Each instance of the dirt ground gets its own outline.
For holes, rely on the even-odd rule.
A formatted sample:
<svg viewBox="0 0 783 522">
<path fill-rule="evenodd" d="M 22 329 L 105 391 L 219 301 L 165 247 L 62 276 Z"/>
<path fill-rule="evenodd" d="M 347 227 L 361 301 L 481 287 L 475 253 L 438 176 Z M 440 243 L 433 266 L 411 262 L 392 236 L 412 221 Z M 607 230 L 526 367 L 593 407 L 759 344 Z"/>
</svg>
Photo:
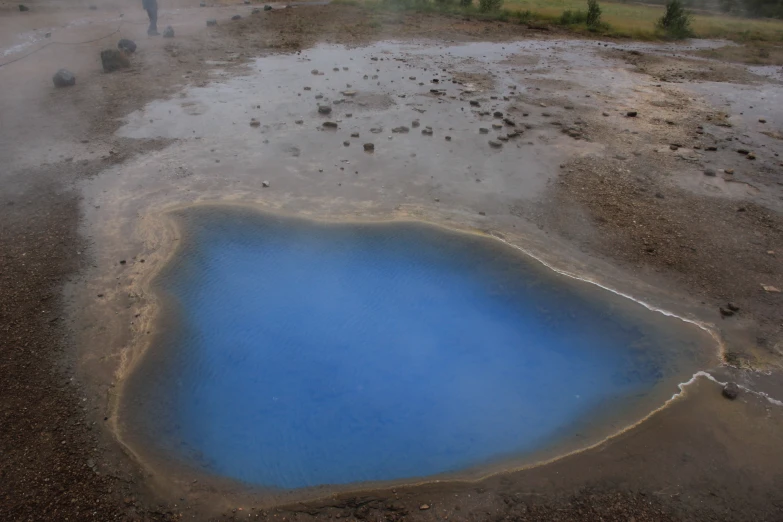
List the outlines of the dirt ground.
<svg viewBox="0 0 783 522">
<path fill-rule="evenodd" d="M 148 39 L 141 8 L 103 2 L 91 11 L 86 3 L 29 2 L 30 12 L 20 13 L 15 4 L 0 4 L 0 46 L 4 51 L 24 40 L 13 36 L 52 32 L 51 36 L 0 57 L 0 147 L 3 221 L 0 241 L 0 520 L 178 520 L 182 519 L 347 520 L 779 520 L 783 518 L 783 410 L 760 394 L 746 393 L 732 403 L 708 380 L 688 387 L 685 398 L 600 446 L 537 468 L 501 474 L 476 482 L 446 482 L 344 494 L 286 506 L 211 501 L 200 495 L 173 497 L 118 443 L 107 425 L 106 387 L 96 386 L 81 364 L 68 284 L 87 286 L 84 275 L 97 264 L 95 238 L 84 235 L 84 184 L 108 171 L 149 157 L 187 140 L 176 136 L 127 137 L 117 133 L 127 116 L 151 101 L 173 97 L 185 86 L 204 86 L 247 73 L 246 65 L 256 56 L 298 53 L 322 42 L 357 47 L 389 39 L 431 42 L 433 46 L 456 43 L 568 40 L 568 35 L 518 25 L 429 15 L 372 12 L 348 5 L 314 5 L 250 14 L 251 6 L 163 4 L 159 26 L 176 25 L 176 39 Z M 508 194 L 489 214 L 498 230 L 511 223 L 526 224 L 583 255 L 697 304 L 724 338 L 726 364 L 718 373 L 779 400 L 783 394 L 779 371 L 783 346 L 783 176 L 779 73 L 695 57 L 692 49 L 648 48 L 623 41 L 609 49 L 596 42 L 596 55 L 615 64 L 617 75 L 647 82 L 632 99 L 612 97 L 613 84 L 567 85 L 565 80 L 529 78 L 535 89 L 506 94 L 504 111 L 519 122 L 530 121 L 525 131 L 536 151 L 556 142 L 563 151 L 534 201 Z M 99 50 L 114 47 L 119 37 L 132 37 L 141 44 L 128 70 L 111 74 L 100 72 Z M 519 55 L 517 65 L 529 73 L 557 66 L 558 61 L 542 51 Z M 63 65 L 77 74 L 76 88 L 53 89 L 50 76 Z M 491 89 L 499 78 L 453 74 L 454 79 Z M 722 85 L 742 89 L 730 106 L 724 103 Z M 455 196 L 454 202 L 478 214 L 478 207 Z M 218 18 L 216 28 L 204 28 L 204 18 Z"/>
</svg>

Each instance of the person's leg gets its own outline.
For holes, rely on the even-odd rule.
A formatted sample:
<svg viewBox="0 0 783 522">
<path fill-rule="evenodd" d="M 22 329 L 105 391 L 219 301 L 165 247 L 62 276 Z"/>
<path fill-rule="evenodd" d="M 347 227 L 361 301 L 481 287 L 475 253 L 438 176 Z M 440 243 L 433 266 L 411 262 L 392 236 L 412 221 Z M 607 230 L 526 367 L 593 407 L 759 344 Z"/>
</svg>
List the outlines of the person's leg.
<svg viewBox="0 0 783 522">
<path fill-rule="evenodd" d="M 147 10 L 150 21 L 150 24 L 148 30 L 148 35 L 158 35 L 157 26 L 157 6 L 153 6 L 148 9 Z"/>
</svg>

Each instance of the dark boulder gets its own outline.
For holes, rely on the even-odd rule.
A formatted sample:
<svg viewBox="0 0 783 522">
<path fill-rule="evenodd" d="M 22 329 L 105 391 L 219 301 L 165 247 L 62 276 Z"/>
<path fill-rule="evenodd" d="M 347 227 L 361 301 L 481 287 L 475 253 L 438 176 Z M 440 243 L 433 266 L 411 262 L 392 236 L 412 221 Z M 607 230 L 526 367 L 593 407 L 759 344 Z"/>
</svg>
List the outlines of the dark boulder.
<svg viewBox="0 0 783 522">
<path fill-rule="evenodd" d="M 268 5 L 264 5 L 263 9 L 265 10 L 263 11 L 271 11 L 273 9 L 272 6 Z"/>
<path fill-rule="evenodd" d="M 18 9 L 19 7 L 19 11 L 24 12 L 31 10 L 26 6 L 21 4 L 19 4 Z"/>
<path fill-rule="evenodd" d="M 723 396 L 728 399 L 732 400 L 736 399 L 739 394 L 740 390 L 738 385 L 733 382 L 728 382 L 724 387 L 722 391 Z"/>
<path fill-rule="evenodd" d="M 130 62 L 126 55 L 121 51 L 111 49 L 113 50 L 105 50 L 101 52 L 101 61 L 104 72 L 110 73 L 130 66 Z"/>
<path fill-rule="evenodd" d="M 76 84 L 76 79 L 74 75 L 69 71 L 65 69 L 60 69 L 53 77 L 53 82 L 56 87 L 61 87 L 72 86 Z"/>
<path fill-rule="evenodd" d="M 237 14 L 231 17 L 231 20 L 240 20 L 242 18 L 241 15 Z"/>
<path fill-rule="evenodd" d="M 124 38 L 119 41 L 117 46 L 120 51 L 127 53 L 135 53 L 137 46 L 135 42 L 129 39 Z"/>
<path fill-rule="evenodd" d="M 208 27 L 211 26 L 216 26 L 217 24 L 217 20 L 215 19 L 209 19 L 205 22 Z"/>
</svg>

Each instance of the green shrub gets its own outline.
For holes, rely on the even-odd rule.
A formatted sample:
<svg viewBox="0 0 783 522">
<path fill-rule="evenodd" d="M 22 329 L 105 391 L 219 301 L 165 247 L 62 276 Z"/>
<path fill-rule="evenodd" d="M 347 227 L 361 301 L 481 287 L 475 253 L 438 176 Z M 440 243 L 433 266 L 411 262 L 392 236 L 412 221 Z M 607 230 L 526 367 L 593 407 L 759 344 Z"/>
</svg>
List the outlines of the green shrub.
<svg viewBox="0 0 783 522">
<path fill-rule="evenodd" d="M 463 7 L 463 8 L 472 6 L 472 0 L 460 0 L 459 2 L 461 7 Z"/>
<path fill-rule="evenodd" d="M 588 8 L 586 18 L 586 23 L 588 27 L 597 28 L 601 25 L 601 9 L 598 3 L 598 0 L 587 0 Z"/>
<path fill-rule="evenodd" d="M 559 21 L 560 25 L 573 25 L 585 23 L 587 19 L 587 15 L 581 10 L 573 11 L 569 10 L 565 10 L 562 14 Z"/>
<path fill-rule="evenodd" d="M 657 21 L 657 26 L 665 32 L 670 37 L 676 39 L 684 39 L 693 35 L 691 28 L 691 15 L 686 10 L 680 0 L 668 0 L 666 4 L 665 14 Z"/>
<path fill-rule="evenodd" d="M 501 8 L 503 4 L 503 0 L 479 0 L 479 11 L 486 13 L 489 12 L 493 12 L 497 11 Z"/>
</svg>

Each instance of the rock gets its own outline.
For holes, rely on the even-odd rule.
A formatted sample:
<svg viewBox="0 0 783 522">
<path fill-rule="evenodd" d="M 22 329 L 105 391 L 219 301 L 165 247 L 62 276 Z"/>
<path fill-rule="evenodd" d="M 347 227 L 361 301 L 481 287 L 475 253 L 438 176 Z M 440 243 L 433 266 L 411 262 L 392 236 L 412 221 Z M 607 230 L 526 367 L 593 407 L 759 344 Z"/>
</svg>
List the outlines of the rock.
<svg viewBox="0 0 783 522">
<path fill-rule="evenodd" d="M 237 14 L 231 17 L 231 20 L 240 20 L 242 18 L 241 15 Z"/>
<path fill-rule="evenodd" d="M 753 153 L 748 153 L 746 157 L 749 160 L 755 160 L 756 158 L 755 154 Z"/>
<path fill-rule="evenodd" d="M 216 26 L 217 24 L 217 20 L 215 19 L 208 19 L 206 22 L 206 26 L 210 27 L 211 26 Z"/>
<path fill-rule="evenodd" d="M 719 311 L 721 316 L 725 317 L 729 317 L 734 315 L 734 312 L 725 308 L 721 307 L 719 307 Z"/>
<path fill-rule="evenodd" d="M 262 183 L 262 187 L 266 188 L 270 187 L 270 185 L 269 181 L 263 181 Z"/>
<path fill-rule="evenodd" d="M 348 141 L 344 141 L 343 144 L 346 148 L 347 147 L 350 145 L 350 142 Z"/>
<path fill-rule="evenodd" d="M 447 141 L 451 141 L 452 140 L 451 136 L 445 136 L 445 140 Z"/>
<path fill-rule="evenodd" d="M 474 100 L 470 100 L 470 105 L 475 107 L 479 107 L 480 105 L 479 101 Z"/>
<path fill-rule="evenodd" d="M 162 34 L 163 38 L 172 38 L 175 36 L 173 27 L 169 25 L 167 26 L 166 26 Z"/>
<path fill-rule="evenodd" d="M 117 46 L 119 50 L 128 53 L 133 53 L 136 51 L 137 47 L 136 43 L 132 40 L 123 38 L 119 40 Z"/>
<path fill-rule="evenodd" d="M 516 124 L 514 121 L 507 117 L 505 118 L 503 118 L 503 122 L 507 125 L 511 126 L 515 126 Z"/>
<path fill-rule="evenodd" d="M 109 49 L 101 52 L 101 61 L 104 72 L 110 73 L 120 69 L 129 67 L 130 63 L 125 54 L 119 50 Z"/>
<path fill-rule="evenodd" d="M 76 84 L 76 79 L 74 75 L 69 71 L 65 69 L 59 69 L 52 79 L 55 87 L 61 87 L 72 86 Z"/>
<path fill-rule="evenodd" d="M 675 151 L 679 149 L 679 146 L 675 144 L 671 144 L 670 146 L 670 150 Z"/>
<path fill-rule="evenodd" d="M 502 147 L 502 143 L 498 141 L 493 140 L 489 140 L 489 145 L 494 148 L 500 148 Z"/>
<path fill-rule="evenodd" d="M 505 142 L 509 140 L 509 139 L 507 136 L 503 135 L 498 135 L 496 139 L 502 142 Z"/>
<path fill-rule="evenodd" d="M 20 12 L 25 12 L 29 11 L 29 8 L 22 4 L 18 4 L 20 5 L 18 7 Z"/>
<path fill-rule="evenodd" d="M 746 149 L 740 148 L 739 150 L 738 148 L 736 152 L 740 154 L 746 155 L 750 153 L 750 151 Z"/>
<path fill-rule="evenodd" d="M 318 73 L 320 72 L 316 69 L 312 69 L 314 70 L 311 70 L 311 74 L 316 75 L 320 74 Z"/>
<path fill-rule="evenodd" d="M 351 132 L 351 137 L 354 138 L 359 138 L 360 136 L 361 135 L 357 132 L 353 132 L 352 134 Z"/>
<path fill-rule="evenodd" d="M 260 125 L 260 121 L 259 121 L 254 118 L 252 118 L 250 122 L 250 126 L 253 127 L 259 127 Z"/>
<path fill-rule="evenodd" d="M 421 131 L 423 135 L 431 136 L 433 135 L 433 131 L 431 127 L 427 126 Z"/>
<path fill-rule="evenodd" d="M 370 131 L 372 133 L 378 134 L 384 131 L 383 130 L 382 128 L 371 128 Z"/>
<path fill-rule="evenodd" d="M 510 139 L 520 136 L 520 133 L 516 131 L 512 131 L 514 132 L 507 133 L 506 137 Z"/>
<path fill-rule="evenodd" d="M 636 117 L 638 114 L 638 112 L 636 111 L 629 111 L 626 113 L 627 117 Z"/>
<path fill-rule="evenodd" d="M 418 508 L 421 510 L 426 510 L 430 509 L 430 506 L 427 504 L 423 504 Z"/>
<path fill-rule="evenodd" d="M 761 285 L 763 289 L 763 290 L 769 293 L 779 293 L 782 291 L 775 286 L 763 284 Z"/>
<path fill-rule="evenodd" d="M 335 129 L 339 126 L 338 125 L 336 122 L 326 121 L 328 122 L 324 122 L 322 125 L 324 128 Z"/>
<path fill-rule="evenodd" d="M 493 129 L 498 130 L 502 128 L 503 126 L 501 124 L 493 123 L 492 126 Z"/>
<path fill-rule="evenodd" d="M 332 110 L 331 106 L 325 105 L 320 105 L 318 108 L 318 112 L 321 114 L 327 115 L 331 113 L 333 111 Z"/>
<path fill-rule="evenodd" d="M 486 216 L 486 212 L 484 211 L 479 211 L 479 215 L 484 216 Z"/>
<path fill-rule="evenodd" d="M 602 116 L 607 117 L 609 116 L 609 113 L 604 112 L 603 111 Z"/>
<path fill-rule="evenodd" d="M 707 169 L 704 169 L 703 173 L 705 176 L 714 177 L 716 176 L 716 171 L 710 168 L 705 168 Z"/>
<path fill-rule="evenodd" d="M 400 126 L 392 129 L 392 132 L 395 133 L 408 133 L 410 129 L 408 127 L 404 126 Z"/>
<path fill-rule="evenodd" d="M 307 86 L 306 86 L 302 88 L 304 89 L 303 90 L 307 91 L 311 90 L 311 87 Z"/>
<path fill-rule="evenodd" d="M 718 150 L 716 146 L 709 146 L 705 148 L 705 151 L 711 151 L 713 152 Z"/>
<path fill-rule="evenodd" d="M 503 118 L 503 113 L 499 111 L 495 111 L 493 114 L 494 117 L 497 118 Z"/>
<path fill-rule="evenodd" d="M 345 96 L 351 97 L 356 95 L 356 91 L 352 90 L 345 90 L 347 91 L 342 91 L 342 94 Z"/>
<path fill-rule="evenodd" d="M 728 382 L 723 388 L 722 393 L 724 397 L 731 400 L 735 400 L 738 396 L 740 391 L 739 386 L 733 382 Z"/>
<path fill-rule="evenodd" d="M 364 151 L 370 152 L 374 151 L 374 144 L 370 143 L 366 143 L 363 145 Z"/>
<path fill-rule="evenodd" d="M 734 174 L 734 170 L 732 169 L 724 169 L 725 174 L 729 175 L 733 175 Z"/>
<path fill-rule="evenodd" d="M 420 124 L 419 120 L 414 120 L 412 123 L 412 127 L 414 128 L 418 128 L 420 125 Z"/>
<path fill-rule="evenodd" d="M 263 10 L 266 11 L 270 11 L 272 10 L 272 6 L 268 5 L 264 5 Z"/>
<path fill-rule="evenodd" d="M 735 303 L 731 302 L 730 302 L 728 303 L 727 304 L 727 308 L 732 311 L 735 312 L 737 312 L 741 309 Z"/>
<path fill-rule="evenodd" d="M 761 117 L 758 121 L 763 124 L 767 122 L 766 119 L 762 118 Z"/>
</svg>

